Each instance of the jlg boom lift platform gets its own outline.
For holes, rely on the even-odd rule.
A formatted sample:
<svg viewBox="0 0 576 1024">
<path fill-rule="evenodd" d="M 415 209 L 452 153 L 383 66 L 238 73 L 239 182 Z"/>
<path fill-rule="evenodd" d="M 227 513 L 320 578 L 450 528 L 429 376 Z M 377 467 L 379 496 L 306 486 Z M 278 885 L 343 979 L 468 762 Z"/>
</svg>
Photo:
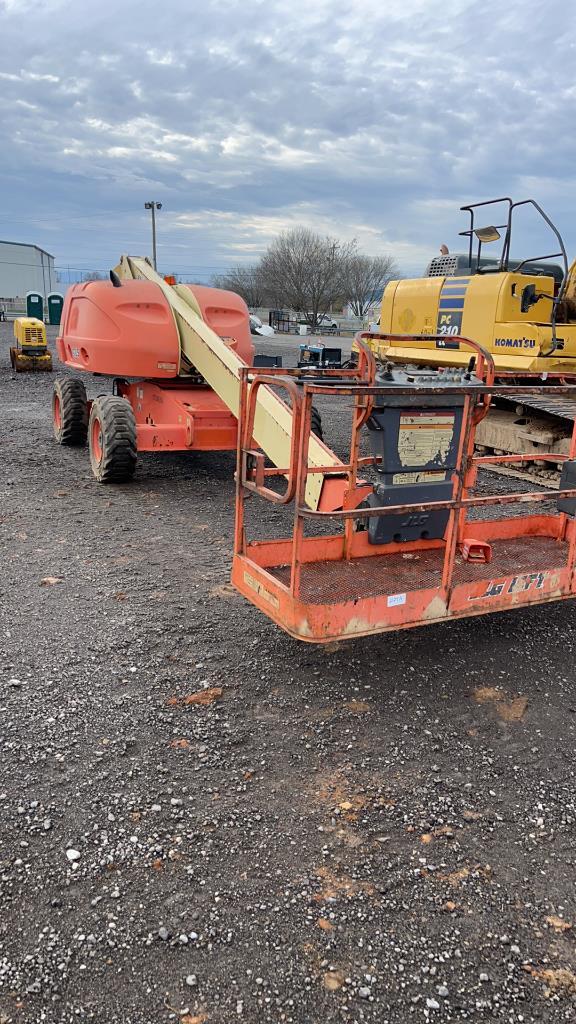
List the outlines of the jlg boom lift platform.
<svg viewBox="0 0 576 1024">
<path fill-rule="evenodd" d="M 93 468 L 99 480 L 127 479 L 132 474 L 137 450 L 237 450 L 236 517 L 232 580 L 239 591 L 280 626 L 303 641 L 325 642 L 572 597 L 575 592 L 576 441 L 563 459 L 562 492 L 478 496 L 473 492 L 477 468 L 492 459 L 474 457 L 474 432 L 488 411 L 494 388 L 494 360 L 478 343 L 454 336 L 474 357 L 466 367 L 416 374 L 384 366 L 379 373 L 364 336 L 358 336 L 359 365 L 349 370 L 261 369 L 247 365 L 252 359 L 247 310 L 239 298 L 216 290 L 166 284 L 145 260 L 123 257 L 110 281 L 76 286 L 67 295 L 57 353 L 69 366 L 113 377 L 113 393 L 87 402 L 81 379 L 67 376 L 56 381 L 53 404 L 55 437 L 63 443 L 80 443 L 88 437 Z M 313 398 L 319 395 L 341 403 L 352 419 L 349 457 L 344 463 L 313 433 Z M 260 500 L 278 505 L 279 539 L 250 537 Z M 493 506 L 520 504 L 531 512 L 517 517 L 484 518 Z M 371 455 L 362 454 L 363 427 L 371 442 Z M 560 388 L 558 393 L 573 396 L 576 389 Z M 545 501 L 544 512 L 533 512 L 535 504 Z"/>
</svg>

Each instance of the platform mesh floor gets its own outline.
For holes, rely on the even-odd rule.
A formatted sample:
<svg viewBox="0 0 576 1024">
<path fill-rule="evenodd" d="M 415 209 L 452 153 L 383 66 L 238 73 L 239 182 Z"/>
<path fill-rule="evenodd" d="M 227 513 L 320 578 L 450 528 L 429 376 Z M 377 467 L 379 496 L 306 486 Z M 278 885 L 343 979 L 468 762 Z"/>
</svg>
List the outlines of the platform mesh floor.
<svg viewBox="0 0 576 1024">
<path fill-rule="evenodd" d="M 439 587 L 441 582 L 444 552 L 441 548 L 420 552 L 400 553 L 353 559 L 349 561 L 326 561 L 302 565 L 300 597 L 304 602 L 316 604 L 332 603 L 387 594 Z M 504 576 L 565 568 L 568 555 L 568 547 L 566 543 L 543 537 L 524 537 L 493 542 L 493 558 L 489 564 L 465 562 L 457 555 L 452 582 L 459 584 L 484 579 L 494 579 Z M 287 587 L 290 581 L 290 566 L 278 566 L 267 570 Z"/>
</svg>

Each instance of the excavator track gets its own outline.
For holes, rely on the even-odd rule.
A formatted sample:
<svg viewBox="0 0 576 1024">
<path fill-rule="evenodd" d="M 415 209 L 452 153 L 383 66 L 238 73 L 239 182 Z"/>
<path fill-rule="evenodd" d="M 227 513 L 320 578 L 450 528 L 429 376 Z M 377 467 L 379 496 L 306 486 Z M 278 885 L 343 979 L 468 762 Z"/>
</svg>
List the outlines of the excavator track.
<svg viewBox="0 0 576 1024">
<path fill-rule="evenodd" d="M 530 394 L 516 396 L 513 402 L 502 394 L 495 393 L 489 415 L 477 428 L 476 447 L 479 454 L 534 454 L 540 448 L 543 453 L 565 455 L 570 453 L 571 436 L 576 415 L 576 404 L 564 396 L 555 397 L 553 385 L 545 396 L 536 398 Z M 557 463 L 546 461 L 527 462 L 514 468 L 498 465 L 489 468 L 494 472 L 555 487 L 559 486 L 561 466 L 561 460 Z"/>
<path fill-rule="evenodd" d="M 516 397 L 515 406 L 522 405 L 526 410 L 533 409 L 540 413 L 544 413 L 560 420 L 565 420 L 571 425 L 576 417 L 576 404 L 572 401 L 568 401 L 563 395 L 556 398 L 551 393 L 550 398 L 540 399 L 535 399 L 533 395 L 520 395 Z M 553 393 L 553 387 L 549 390 Z"/>
</svg>

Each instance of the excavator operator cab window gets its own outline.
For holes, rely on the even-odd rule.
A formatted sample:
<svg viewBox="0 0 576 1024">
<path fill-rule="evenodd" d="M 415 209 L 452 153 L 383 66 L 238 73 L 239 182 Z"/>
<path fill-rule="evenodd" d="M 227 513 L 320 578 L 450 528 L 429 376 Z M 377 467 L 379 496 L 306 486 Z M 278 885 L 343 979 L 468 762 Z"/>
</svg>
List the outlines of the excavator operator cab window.
<svg viewBox="0 0 576 1024">
<path fill-rule="evenodd" d="M 529 283 L 522 290 L 520 308 L 522 313 L 527 313 L 531 308 L 534 305 L 538 302 L 540 295 L 536 293 L 536 287 L 534 283 Z"/>
</svg>

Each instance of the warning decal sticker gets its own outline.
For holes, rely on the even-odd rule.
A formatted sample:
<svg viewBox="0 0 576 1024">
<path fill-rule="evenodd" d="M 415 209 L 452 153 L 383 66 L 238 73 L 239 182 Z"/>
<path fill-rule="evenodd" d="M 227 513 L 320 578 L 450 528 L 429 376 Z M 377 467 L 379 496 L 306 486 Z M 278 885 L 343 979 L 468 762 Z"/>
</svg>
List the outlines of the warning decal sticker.
<svg viewBox="0 0 576 1024">
<path fill-rule="evenodd" d="M 454 412 L 433 412 L 413 413 L 403 412 L 400 417 L 398 441 L 398 451 L 403 467 L 422 466 L 432 463 L 441 464 L 447 459 L 454 432 Z"/>
</svg>

